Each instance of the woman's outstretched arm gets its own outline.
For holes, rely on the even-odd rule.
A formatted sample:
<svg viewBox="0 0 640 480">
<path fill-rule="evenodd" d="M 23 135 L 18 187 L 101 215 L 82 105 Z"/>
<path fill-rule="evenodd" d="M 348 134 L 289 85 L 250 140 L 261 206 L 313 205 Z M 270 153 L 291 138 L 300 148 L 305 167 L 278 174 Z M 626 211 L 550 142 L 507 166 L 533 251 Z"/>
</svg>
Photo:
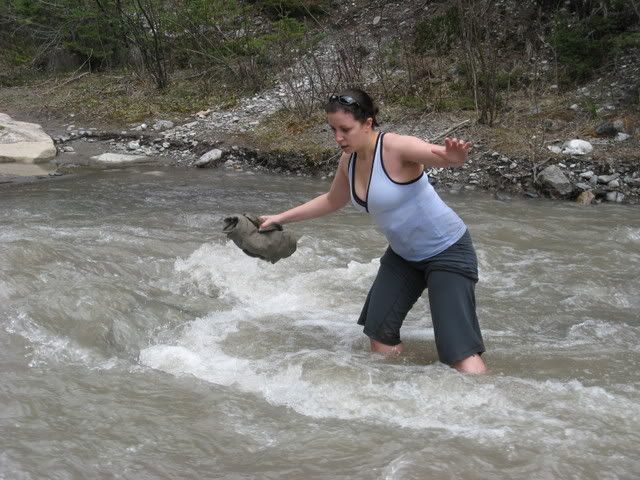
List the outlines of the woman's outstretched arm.
<svg viewBox="0 0 640 480">
<path fill-rule="evenodd" d="M 348 202 L 350 197 L 349 192 L 349 184 L 347 176 L 347 163 L 350 156 L 342 154 L 335 176 L 329 191 L 312 199 L 305 203 L 275 215 L 265 215 L 260 217 L 261 221 L 261 228 L 265 228 L 272 223 L 284 224 L 317 218 L 334 212 L 345 206 Z"/>
</svg>

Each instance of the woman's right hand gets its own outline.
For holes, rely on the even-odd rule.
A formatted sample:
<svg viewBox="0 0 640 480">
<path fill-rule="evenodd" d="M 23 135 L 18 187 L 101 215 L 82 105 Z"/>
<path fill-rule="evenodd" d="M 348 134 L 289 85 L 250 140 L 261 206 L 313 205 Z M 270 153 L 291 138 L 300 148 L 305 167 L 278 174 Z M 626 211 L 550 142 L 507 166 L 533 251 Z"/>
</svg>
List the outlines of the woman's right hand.
<svg viewBox="0 0 640 480">
<path fill-rule="evenodd" d="M 279 216 L 277 215 L 261 215 L 263 216 L 259 216 L 260 224 L 259 230 L 262 230 L 266 228 L 270 225 L 276 223 L 281 223 L 279 220 Z"/>
</svg>

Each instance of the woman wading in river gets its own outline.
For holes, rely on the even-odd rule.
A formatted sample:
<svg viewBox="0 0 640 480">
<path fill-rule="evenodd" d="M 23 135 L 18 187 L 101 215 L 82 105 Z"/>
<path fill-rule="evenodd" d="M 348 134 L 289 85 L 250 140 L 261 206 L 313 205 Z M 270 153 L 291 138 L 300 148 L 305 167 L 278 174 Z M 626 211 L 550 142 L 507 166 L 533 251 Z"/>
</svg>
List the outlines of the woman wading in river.
<svg viewBox="0 0 640 480">
<path fill-rule="evenodd" d="M 370 339 L 372 351 L 398 355 L 404 350 L 399 333 L 404 317 L 427 287 L 438 355 L 441 361 L 463 372 L 482 373 L 487 369 L 480 355 L 485 351 L 475 309 L 475 285 L 478 279 L 476 254 L 467 227 L 457 214 L 442 201 L 429 182 L 424 167 L 457 167 L 465 163 L 471 143 L 448 137 L 444 146 L 429 144 L 415 137 L 376 131 L 376 109 L 370 96 L 360 89 L 349 89 L 338 95 L 331 95 L 326 106 L 327 120 L 342 151 L 335 177 L 329 191 L 303 204 L 279 214 L 261 216 L 261 229 L 272 223 L 284 224 L 321 217 L 344 207 L 350 200 L 357 209 L 370 215 L 390 244 L 380 261 L 380 268 L 366 299 L 358 321 Z"/>
</svg>

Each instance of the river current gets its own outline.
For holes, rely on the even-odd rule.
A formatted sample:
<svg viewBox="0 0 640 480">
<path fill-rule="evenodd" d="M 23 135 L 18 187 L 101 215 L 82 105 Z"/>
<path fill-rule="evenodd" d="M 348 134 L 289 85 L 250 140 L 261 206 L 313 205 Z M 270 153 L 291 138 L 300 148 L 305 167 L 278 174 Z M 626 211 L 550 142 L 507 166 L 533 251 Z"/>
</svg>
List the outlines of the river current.
<svg viewBox="0 0 640 480">
<path fill-rule="evenodd" d="M 589 208 L 543 200 L 498 201 L 483 193 L 441 194 L 469 226 L 478 254 L 480 279 L 476 293 L 489 373 L 481 376 L 462 375 L 437 361 L 426 293 L 410 313 L 402 329 L 405 355 L 393 360 L 372 354 L 356 320 L 386 244 L 367 218 L 349 207 L 334 215 L 285 227 L 301 237 L 296 254 L 273 265 L 245 255 L 221 233 L 223 217 L 237 212 L 276 213 L 327 190 L 329 181 L 216 170 L 115 169 L 0 189 L 0 479 L 616 479 L 640 478 L 640 212 L 637 207 L 604 204 Z"/>
</svg>

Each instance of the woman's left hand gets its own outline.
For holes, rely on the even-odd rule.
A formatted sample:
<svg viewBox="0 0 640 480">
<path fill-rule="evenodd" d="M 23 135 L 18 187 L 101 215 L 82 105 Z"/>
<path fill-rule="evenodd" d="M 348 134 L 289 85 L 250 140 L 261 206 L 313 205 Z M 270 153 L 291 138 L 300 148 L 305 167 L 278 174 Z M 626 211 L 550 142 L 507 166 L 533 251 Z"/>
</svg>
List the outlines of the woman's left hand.
<svg viewBox="0 0 640 480">
<path fill-rule="evenodd" d="M 432 153 L 440 157 L 446 162 L 447 166 L 454 167 L 462 166 L 468 157 L 468 153 L 473 143 L 459 139 L 446 137 L 445 140 L 445 145 L 444 149 L 432 149 Z"/>
</svg>

